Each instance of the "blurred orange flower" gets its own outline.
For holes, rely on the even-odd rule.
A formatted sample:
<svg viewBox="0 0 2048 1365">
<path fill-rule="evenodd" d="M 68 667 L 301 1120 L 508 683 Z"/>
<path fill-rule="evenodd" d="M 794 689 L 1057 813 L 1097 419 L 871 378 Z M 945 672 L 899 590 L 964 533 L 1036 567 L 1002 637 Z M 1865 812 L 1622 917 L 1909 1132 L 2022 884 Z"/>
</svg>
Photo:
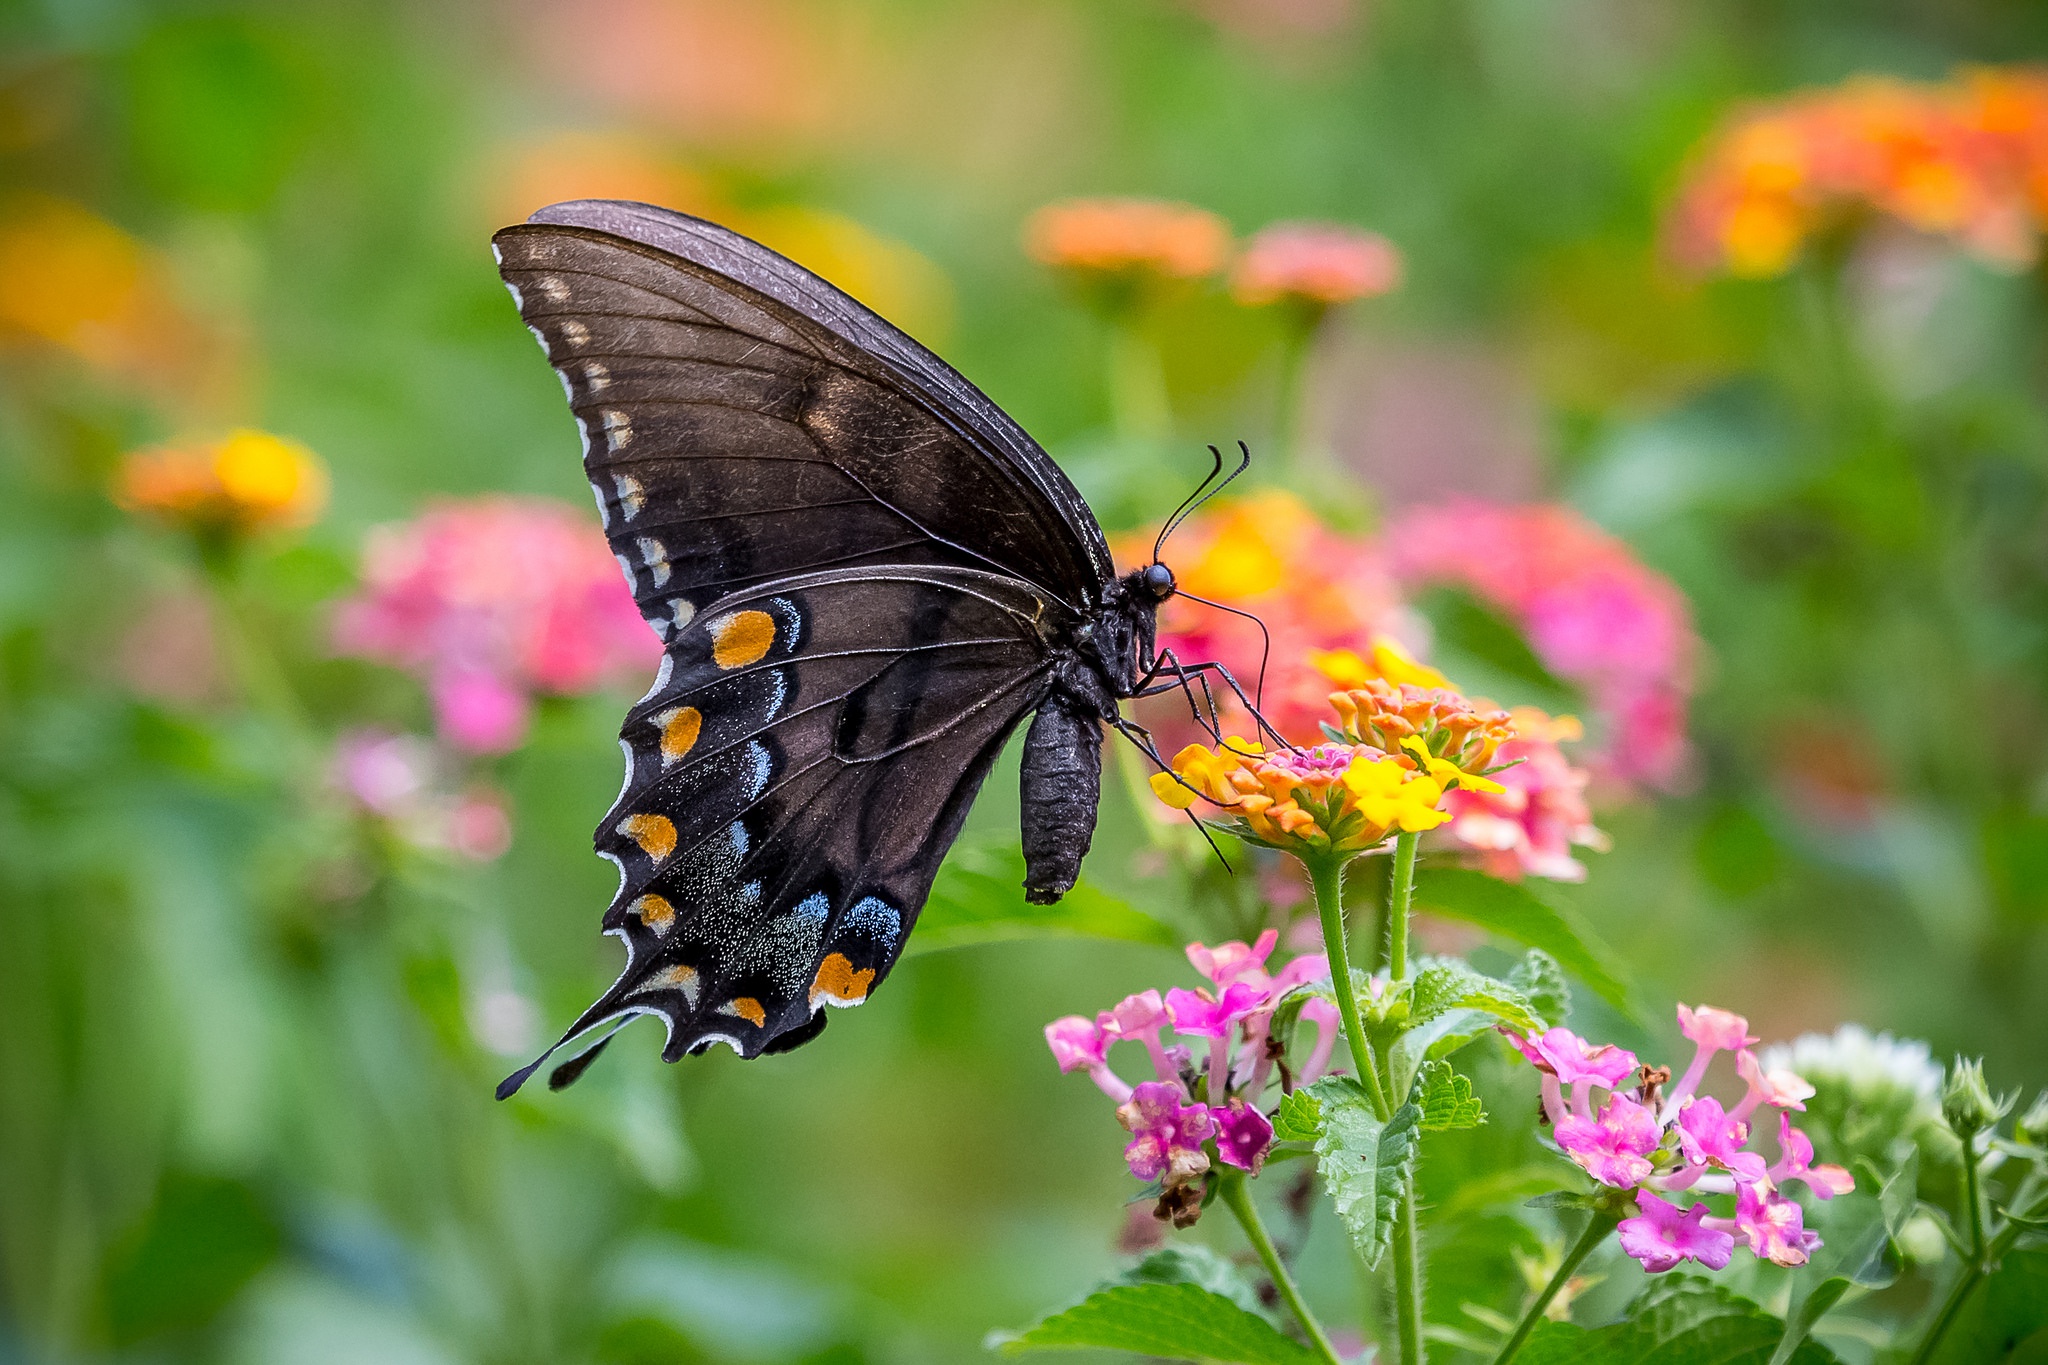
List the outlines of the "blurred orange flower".
<svg viewBox="0 0 2048 1365">
<path fill-rule="evenodd" d="M 1036 260 L 1051 267 L 1087 275 L 1149 275 L 1167 279 L 1195 279 L 1213 274 L 1223 267 L 1231 249 L 1231 231 L 1223 219 L 1214 213 L 1184 203 L 1142 198 L 1092 198 L 1058 202 L 1039 209 L 1027 220 L 1024 236 L 1027 252 Z"/>
<path fill-rule="evenodd" d="M 1869 213 L 1883 214 L 1922 232 L 1948 236 L 1982 258 L 2013 269 L 2029 264 L 2036 254 L 2048 177 L 2048 73 L 2019 68 L 1975 70 L 1941 85 L 1862 76 L 1835 88 L 1803 92 L 1737 114 L 1700 150 L 1677 199 L 1671 229 L 1676 255 L 1691 267 L 1756 279 L 1783 273 L 1815 236 Z"/>
<path fill-rule="evenodd" d="M 0 203 L 0 340 L 15 338 L 59 347 L 109 375 L 142 381 L 185 403 L 213 388 L 215 363 L 227 358 L 221 337 L 211 335 L 177 304 L 161 261 L 141 242 L 74 201 L 23 192 Z"/>
<path fill-rule="evenodd" d="M 1233 298 L 1250 307 L 1290 300 L 1326 307 L 1384 294 L 1399 286 L 1403 262 L 1397 249 L 1381 235 L 1340 224 L 1305 222 L 1272 223 L 1255 234 L 1241 254 L 1230 276 Z"/>
<path fill-rule="evenodd" d="M 266 432 L 244 428 L 213 444 L 163 446 L 134 452 L 123 459 L 114 479 L 113 498 L 124 509 L 197 530 L 247 532 L 303 526 L 315 521 L 326 503 L 328 484 L 324 467 L 306 447 Z"/>
</svg>

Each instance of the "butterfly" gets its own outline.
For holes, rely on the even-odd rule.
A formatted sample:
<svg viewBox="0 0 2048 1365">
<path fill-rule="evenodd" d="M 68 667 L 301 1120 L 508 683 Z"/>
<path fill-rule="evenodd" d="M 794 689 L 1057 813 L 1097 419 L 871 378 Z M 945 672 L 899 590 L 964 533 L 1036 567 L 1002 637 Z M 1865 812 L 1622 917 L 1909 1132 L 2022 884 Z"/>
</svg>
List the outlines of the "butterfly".
<svg viewBox="0 0 2048 1365">
<path fill-rule="evenodd" d="M 555 1089 L 574 1081 L 625 1023 L 642 1014 L 664 1021 L 668 1062 L 722 1043 L 749 1058 L 802 1045 L 823 1031 L 831 1008 L 862 1004 L 892 968 L 985 776 L 1024 717 L 1021 828 L 1028 901 L 1051 904 L 1074 885 L 1096 822 L 1105 723 L 1145 740 L 1118 702 L 1185 683 L 1189 670 L 1156 649 L 1155 614 L 1177 587 L 1164 562 L 1118 575 L 1096 517 L 1058 466 L 1008 415 L 939 358 L 839 289 L 763 246 L 710 222 L 636 202 L 557 203 L 493 237 L 499 271 L 567 393 L 602 523 L 642 614 L 665 643 L 657 678 L 621 726 L 625 781 L 594 842 L 621 874 L 602 928 L 626 944 L 626 968 L 549 1050 L 498 1087 L 508 1098 L 558 1049 L 608 1023 L 612 1031 L 550 1076 Z"/>
</svg>

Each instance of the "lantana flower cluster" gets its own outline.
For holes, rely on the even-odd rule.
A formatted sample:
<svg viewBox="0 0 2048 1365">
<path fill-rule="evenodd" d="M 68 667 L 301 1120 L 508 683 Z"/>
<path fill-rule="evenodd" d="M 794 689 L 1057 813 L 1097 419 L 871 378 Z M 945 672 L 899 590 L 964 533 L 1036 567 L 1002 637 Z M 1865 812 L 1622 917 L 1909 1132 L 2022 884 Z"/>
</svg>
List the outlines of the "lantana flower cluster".
<svg viewBox="0 0 2048 1365">
<path fill-rule="evenodd" d="M 333 632 L 339 652 L 407 668 L 428 684 L 441 737 L 456 748 L 479 753 L 508 751 L 524 740 L 535 694 L 577 694 L 614 681 L 640 680 L 649 674 L 660 656 L 660 643 L 646 625 L 602 536 L 574 508 L 549 500 L 504 495 L 441 504 L 415 520 L 374 530 L 365 549 L 362 591 L 340 604 Z"/>
<path fill-rule="evenodd" d="M 1940 84 L 1867 77 L 1753 106 L 1730 121 L 1702 148 L 1674 208 L 1671 230 L 1675 255 L 1695 268 L 1754 278 L 1778 275 L 1790 267 L 1813 237 L 1867 214 L 1881 214 L 1920 232 L 1944 236 L 1995 265 L 2020 269 L 2035 260 L 2048 210 L 2048 70 L 2021 68 L 1974 68 Z"/>
<path fill-rule="evenodd" d="M 302 445 L 262 430 L 240 429 L 219 440 L 179 443 L 135 451 L 123 458 L 114 479 L 113 498 L 123 509 L 200 532 L 244 533 L 302 527 L 315 522 L 325 505 L 329 485 L 324 465 Z"/>
<path fill-rule="evenodd" d="M 1131 1136 L 1123 1154 L 1133 1177 L 1159 1186 L 1158 1217 L 1184 1227 L 1197 1221 L 1209 1173 L 1220 1163 L 1256 1174 L 1273 1142 L 1273 1128 L 1261 1105 L 1275 1083 L 1287 1088 L 1315 1080 L 1326 1072 L 1341 1025 L 1330 1001 L 1313 996 L 1302 1005 L 1301 1018 L 1317 1025 L 1316 1041 L 1291 1066 L 1282 1041 L 1270 1033 L 1275 1005 L 1297 985 L 1329 977 L 1331 967 L 1322 953 L 1298 956 L 1274 973 L 1266 968 L 1279 936 L 1270 928 L 1253 943 L 1188 944 L 1187 957 L 1208 984 L 1196 989 L 1144 990 L 1091 1018 L 1075 1014 L 1054 1021 L 1044 1028 L 1048 1045 L 1062 1072 L 1084 1071 L 1117 1106 L 1117 1119 Z M 1118 1043 L 1137 1044 L 1150 1067 L 1150 1078 L 1133 1083 L 1111 1067 L 1110 1053 Z"/>
<path fill-rule="evenodd" d="M 1823 1201 L 1854 1189 L 1854 1180 L 1842 1166 L 1815 1164 L 1813 1143 L 1790 1121 L 1816 1090 L 1791 1070 L 1767 1069 L 1752 1048 L 1746 1019 L 1720 1008 L 1678 1006 L 1680 1032 L 1695 1045 L 1695 1055 L 1674 1084 L 1668 1068 L 1640 1065 L 1635 1054 L 1611 1044 L 1595 1045 L 1559 1026 L 1536 1036 L 1502 1031 L 1542 1074 L 1543 1109 L 1558 1147 L 1601 1185 L 1634 1192 L 1637 1215 L 1622 1220 L 1618 1230 L 1623 1250 L 1654 1274 L 1690 1260 L 1716 1270 L 1727 1266 L 1738 1244 L 1778 1266 L 1802 1266 L 1821 1239 L 1805 1227 L 1803 1210 L 1782 1188 L 1797 1181 Z M 1747 1092 L 1731 1109 L 1698 1090 L 1715 1055 L 1731 1051 Z M 1733 1216 L 1716 1216 L 1705 1202 L 1673 1203 L 1665 1195 L 1734 1194 Z M 1757 1117 L 1760 1110 L 1775 1112 L 1776 1157 L 1750 1149 L 1754 1138 L 1771 1124 Z"/>
</svg>

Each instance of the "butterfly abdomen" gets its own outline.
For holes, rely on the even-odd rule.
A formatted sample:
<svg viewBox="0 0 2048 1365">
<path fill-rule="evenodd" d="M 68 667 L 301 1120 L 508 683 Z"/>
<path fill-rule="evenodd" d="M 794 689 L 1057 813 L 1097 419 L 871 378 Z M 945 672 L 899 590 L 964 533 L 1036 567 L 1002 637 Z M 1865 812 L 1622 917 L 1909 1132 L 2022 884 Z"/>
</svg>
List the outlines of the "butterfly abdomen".
<svg viewBox="0 0 2048 1365">
<path fill-rule="evenodd" d="M 1021 837 L 1026 866 L 1025 894 L 1032 904 L 1053 904 L 1073 887 L 1093 837 L 1100 789 L 1102 728 L 1096 709 L 1062 692 L 1054 692 L 1039 708 L 1027 733 L 1021 765 Z"/>
</svg>

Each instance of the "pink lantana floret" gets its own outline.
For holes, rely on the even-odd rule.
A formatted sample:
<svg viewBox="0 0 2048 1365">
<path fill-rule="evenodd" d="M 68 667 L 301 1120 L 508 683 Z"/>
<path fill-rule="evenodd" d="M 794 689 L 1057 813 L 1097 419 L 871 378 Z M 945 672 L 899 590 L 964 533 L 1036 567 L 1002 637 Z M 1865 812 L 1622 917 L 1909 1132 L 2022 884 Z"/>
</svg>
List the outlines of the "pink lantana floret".
<svg viewBox="0 0 2048 1365">
<path fill-rule="evenodd" d="M 1503 1030 L 1525 1057 L 1540 1069 L 1554 1076 L 1563 1084 L 1591 1082 L 1613 1089 L 1635 1072 L 1638 1064 L 1635 1054 L 1611 1044 L 1593 1045 L 1567 1029 L 1557 1026 L 1539 1036 L 1522 1036 Z"/>
<path fill-rule="evenodd" d="M 1226 1106 L 1211 1106 L 1209 1112 L 1214 1123 L 1218 1156 L 1226 1164 L 1257 1173 L 1273 1140 L 1273 1127 L 1260 1110 L 1241 1099 L 1234 1099 Z"/>
<path fill-rule="evenodd" d="M 1198 942 L 1189 944 L 1185 952 L 1191 964 L 1220 990 L 1235 981 L 1246 981 L 1255 986 L 1265 988 L 1270 984 L 1265 964 L 1277 944 L 1278 932 L 1268 928 L 1251 946 L 1239 941 L 1228 942 L 1211 949 Z"/>
<path fill-rule="evenodd" d="M 1781 1157 L 1768 1171 L 1769 1178 L 1775 1183 L 1797 1180 L 1804 1182 L 1817 1198 L 1825 1200 L 1854 1190 L 1854 1178 L 1846 1168 L 1831 1164 L 1812 1165 L 1814 1147 L 1805 1134 L 1792 1126 L 1789 1115 L 1781 1113 L 1779 1138 Z"/>
<path fill-rule="evenodd" d="M 1263 1005 L 1269 996 L 1265 988 L 1237 980 L 1222 988 L 1217 996 L 1175 987 L 1167 993 L 1165 1004 L 1176 1032 L 1184 1035 L 1217 1038 L 1226 1037 L 1233 1026 Z"/>
<path fill-rule="evenodd" d="M 1710 1269 L 1722 1269 L 1730 1262 L 1735 1240 L 1730 1233 L 1704 1225 L 1709 1207 L 1700 1202 L 1683 1211 L 1647 1190 L 1639 1190 L 1636 1199 L 1639 1215 L 1624 1220 L 1618 1225 L 1619 1241 L 1625 1253 L 1638 1260 L 1649 1273 L 1664 1273 L 1691 1259 Z"/>
<path fill-rule="evenodd" d="M 1749 1123 L 1726 1114 L 1720 1103 L 1711 1097 L 1701 1097 L 1688 1102 L 1679 1112 L 1677 1120 L 1681 1149 L 1687 1161 L 1697 1165 L 1712 1165 L 1730 1171 L 1739 1182 L 1755 1182 L 1765 1179 L 1765 1162 L 1761 1156 L 1745 1150 L 1750 1134 Z"/>
<path fill-rule="evenodd" d="M 1660 1144 L 1661 1130 L 1652 1111 L 1621 1094 L 1612 1094 L 1596 1119 L 1571 1115 L 1556 1125 L 1555 1139 L 1594 1179 L 1609 1186 L 1626 1189 L 1637 1185 L 1654 1173 L 1650 1156 Z"/>
<path fill-rule="evenodd" d="M 1746 1118 L 1758 1105 L 1767 1105 L 1783 1110 L 1805 1111 L 1804 1101 L 1816 1094 L 1815 1088 L 1795 1073 L 1780 1068 L 1765 1072 L 1756 1054 L 1746 1047 L 1737 1052 L 1736 1070 L 1749 1089 L 1733 1113 L 1738 1117 Z"/>
<path fill-rule="evenodd" d="M 1108 1068 L 1106 1060 L 1107 1051 L 1114 1039 L 1096 1023 L 1076 1014 L 1056 1020 L 1046 1026 L 1044 1032 L 1048 1046 L 1063 1073 L 1084 1069 L 1104 1092 L 1119 1103 L 1131 1097 L 1131 1088 Z"/>
<path fill-rule="evenodd" d="M 1136 1087 L 1129 1100 L 1120 1106 L 1116 1116 L 1133 1138 L 1125 1149 L 1126 1162 L 1133 1175 L 1142 1180 L 1163 1180 L 1168 1186 L 1187 1183 L 1208 1170 L 1208 1161 L 1201 1144 L 1214 1130 L 1214 1121 L 1206 1106 L 1183 1104 L 1183 1094 L 1176 1085 L 1149 1081 Z"/>
<path fill-rule="evenodd" d="M 1704 1004 L 1695 1010 L 1679 1003 L 1677 1010 L 1681 1033 L 1690 1041 L 1709 1051 L 1736 1051 L 1757 1043 L 1760 1039 L 1747 1033 L 1748 1024 L 1745 1017 Z"/>
<path fill-rule="evenodd" d="M 1817 1234 L 1803 1228 L 1803 1210 L 1797 1203 L 1772 1189 L 1768 1182 L 1739 1185 L 1735 1227 L 1755 1255 L 1778 1265 L 1790 1267 L 1805 1264 L 1822 1241 Z"/>
</svg>

